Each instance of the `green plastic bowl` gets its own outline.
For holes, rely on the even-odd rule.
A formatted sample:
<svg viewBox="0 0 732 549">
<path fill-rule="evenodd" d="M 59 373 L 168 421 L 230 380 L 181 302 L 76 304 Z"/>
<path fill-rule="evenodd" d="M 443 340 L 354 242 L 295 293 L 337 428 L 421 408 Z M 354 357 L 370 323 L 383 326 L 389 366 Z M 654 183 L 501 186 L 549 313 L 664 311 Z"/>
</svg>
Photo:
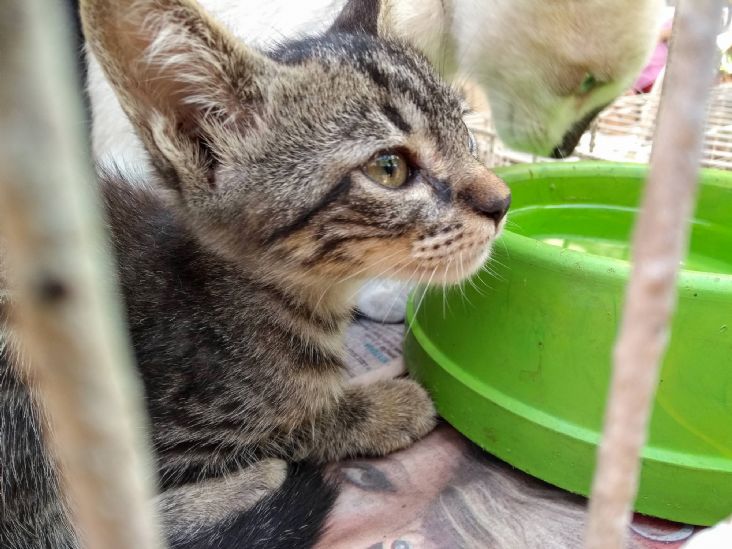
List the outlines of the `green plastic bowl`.
<svg viewBox="0 0 732 549">
<path fill-rule="evenodd" d="M 646 168 L 639 165 L 599 163 L 566 163 L 516 166 L 497 171 L 513 190 L 513 205 L 508 225 L 485 269 L 460 288 L 414 293 L 408 305 L 405 361 L 409 371 L 429 389 L 442 416 L 480 446 L 527 473 L 583 496 L 589 493 L 610 378 L 612 349 L 621 315 L 630 266 L 627 261 L 629 242 Z M 693 225 L 689 256 L 680 275 L 678 307 L 654 405 L 648 442 L 643 452 L 642 472 L 636 509 L 645 514 L 705 526 L 732 514 L 732 173 L 704 171 Z"/>
</svg>

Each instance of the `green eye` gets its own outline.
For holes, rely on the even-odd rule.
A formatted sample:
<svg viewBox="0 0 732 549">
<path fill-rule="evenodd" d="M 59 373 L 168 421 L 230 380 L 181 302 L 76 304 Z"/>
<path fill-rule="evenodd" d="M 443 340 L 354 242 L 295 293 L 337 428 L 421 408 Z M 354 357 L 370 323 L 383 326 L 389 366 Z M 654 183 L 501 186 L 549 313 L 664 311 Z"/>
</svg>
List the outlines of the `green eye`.
<svg viewBox="0 0 732 549">
<path fill-rule="evenodd" d="M 409 176 L 409 169 L 407 161 L 402 155 L 395 153 L 384 153 L 377 156 L 365 165 L 362 169 L 367 176 L 375 182 L 390 188 L 397 188 L 402 186 L 407 180 Z"/>
<path fill-rule="evenodd" d="M 601 84 L 592 73 L 587 73 L 581 83 L 577 90 L 579 95 L 585 95 Z"/>
</svg>

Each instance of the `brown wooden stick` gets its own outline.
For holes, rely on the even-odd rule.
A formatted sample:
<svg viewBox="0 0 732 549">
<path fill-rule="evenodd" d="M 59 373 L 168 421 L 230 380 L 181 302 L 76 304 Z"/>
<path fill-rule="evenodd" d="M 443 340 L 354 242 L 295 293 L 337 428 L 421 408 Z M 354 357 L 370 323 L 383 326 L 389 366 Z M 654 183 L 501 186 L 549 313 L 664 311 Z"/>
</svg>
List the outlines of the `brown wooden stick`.
<svg viewBox="0 0 732 549">
<path fill-rule="evenodd" d="M 587 549 L 619 549 L 624 546 L 632 506 L 637 490 L 640 453 L 646 438 L 647 425 L 661 362 L 669 337 L 669 320 L 675 306 L 677 273 L 687 244 L 689 220 L 693 210 L 701 151 L 706 104 L 717 60 L 715 43 L 724 0 L 684 0 L 679 3 L 674 24 L 674 36 L 655 136 L 649 176 L 633 239 L 633 269 L 626 296 L 625 308 L 614 355 L 614 368 L 602 442 L 600 447 L 590 503 L 586 545 Z"/>
<path fill-rule="evenodd" d="M 147 549 L 161 546 L 159 533 L 148 504 L 153 476 L 145 444 L 141 391 L 133 372 L 131 355 L 114 289 L 114 277 L 102 227 L 95 182 L 86 151 L 79 90 L 75 83 L 71 49 L 58 0 L 0 0 L 0 220 L 7 261 L 7 276 L 29 375 L 51 422 L 46 434 L 61 464 L 65 490 L 70 497 L 77 529 L 88 547 L 108 549 Z"/>
</svg>

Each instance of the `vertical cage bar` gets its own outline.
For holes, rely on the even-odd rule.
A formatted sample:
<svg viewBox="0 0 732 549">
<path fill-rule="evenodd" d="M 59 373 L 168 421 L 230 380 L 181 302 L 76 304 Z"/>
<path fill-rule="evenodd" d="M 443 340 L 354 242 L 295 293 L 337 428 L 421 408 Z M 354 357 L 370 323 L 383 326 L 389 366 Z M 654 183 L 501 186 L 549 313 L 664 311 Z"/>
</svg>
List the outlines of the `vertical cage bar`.
<svg viewBox="0 0 732 549">
<path fill-rule="evenodd" d="M 668 341 L 670 319 L 676 304 L 676 283 L 679 267 L 687 246 L 690 218 L 693 212 L 702 147 L 705 108 L 718 60 L 715 41 L 721 19 L 724 0 L 683 0 L 677 6 L 669 66 L 666 74 L 651 157 L 651 167 L 633 237 L 633 270 L 626 294 L 625 307 L 614 352 L 614 364 L 610 393 L 589 508 L 590 513 L 586 536 L 586 548 L 591 549 L 621 549 L 624 545 L 638 482 L 641 452 L 646 439 L 648 421 L 661 363 Z"/>
<path fill-rule="evenodd" d="M 142 394 L 133 370 L 132 358 L 115 289 L 108 244 L 103 240 L 103 223 L 82 122 L 81 92 L 75 77 L 71 41 L 58 0 L 0 0 L 0 223 L 2 235 L 4 271 L 13 299 L 13 310 L 27 374 L 50 422 L 44 433 L 60 464 L 63 486 L 72 506 L 74 523 L 85 546 L 108 549 L 150 549 L 162 546 L 150 504 L 152 471 L 146 444 Z"/>
</svg>

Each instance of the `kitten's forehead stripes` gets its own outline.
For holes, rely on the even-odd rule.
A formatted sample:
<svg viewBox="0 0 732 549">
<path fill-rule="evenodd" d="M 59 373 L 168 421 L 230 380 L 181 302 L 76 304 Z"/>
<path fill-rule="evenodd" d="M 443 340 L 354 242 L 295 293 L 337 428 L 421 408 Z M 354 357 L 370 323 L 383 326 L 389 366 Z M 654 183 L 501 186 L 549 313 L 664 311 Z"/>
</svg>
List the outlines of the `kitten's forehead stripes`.
<svg viewBox="0 0 732 549">
<path fill-rule="evenodd" d="M 446 146 L 450 140 L 446 138 L 445 131 L 448 127 L 452 129 L 458 124 L 462 124 L 462 106 L 459 97 L 437 77 L 428 61 L 406 46 L 373 38 L 367 35 L 335 34 L 304 40 L 291 44 L 270 54 L 274 59 L 287 64 L 300 64 L 316 58 L 326 67 L 330 64 L 350 64 L 390 96 L 403 98 L 421 111 L 429 125 L 430 132 L 435 135 L 440 146 Z M 388 112 L 382 108 L 383 113 L 401 130 L 405 132 L 407 127 L 412 128 L 405 116 L 392 104 Z M 393 117 L 395 112 L 407 124 L 402 124 Z"/>
<path fill-rule="evenodd" d="M 388 104 L 386 104 L 381 107 L 381 111 L 392 123 L 395 127 L 401 131 L 406 134 L 410 134 L 412 132 L 412 128 L 410 124 L 406 122 L 406 121 L 395 107 Z"/>
<path fill-rule="evenodd" d="M 403 98 L 417 108 L 421 112 L 431 134 L 435 136 L 439 145 L 445 147 L 451 139 L 446 138 L 445 130 L 461 120 L 450 115 L 461 112 L 457 102 L 445 101 L 446 91 L 441 88 L 441 84 L 420 71 L 409 68 L 409 76 L 421 76 L 421 78 L 408 78 L 401 74 L 394 74 L 393 69 L 385 70 L 383 60 L 362 59 L 355 65 L 378 86 L 386 91 L 388 95 Z"/>
</svg>

